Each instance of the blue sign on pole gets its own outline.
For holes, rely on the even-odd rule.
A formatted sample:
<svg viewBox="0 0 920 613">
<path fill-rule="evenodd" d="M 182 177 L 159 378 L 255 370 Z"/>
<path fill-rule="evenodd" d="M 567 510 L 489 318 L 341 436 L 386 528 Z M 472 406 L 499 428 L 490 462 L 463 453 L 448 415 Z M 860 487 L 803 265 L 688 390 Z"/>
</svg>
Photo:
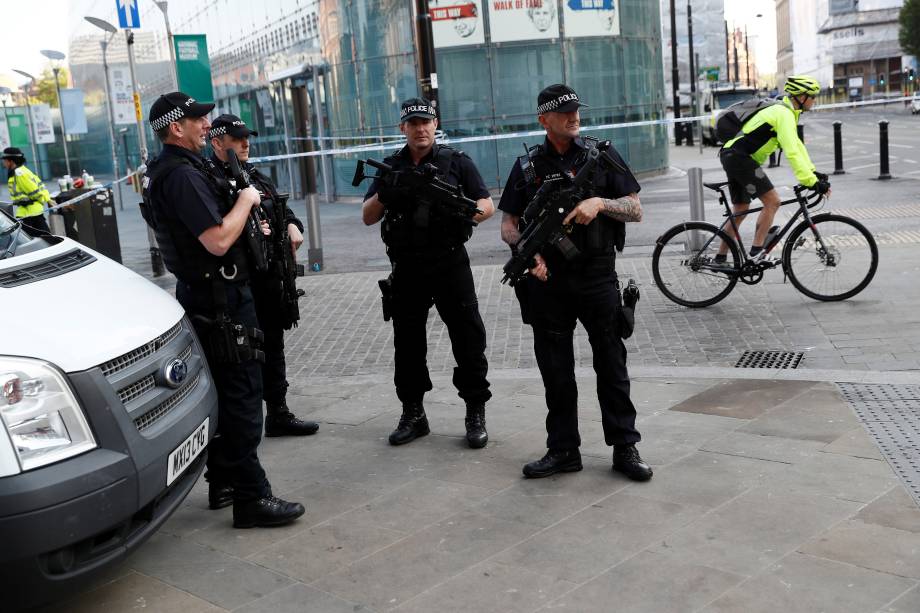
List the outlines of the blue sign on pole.
<svg viewBox="0 0 920 613">
<path fill-rule="evenodd" d="M 121 28 L 140 28 L 139 10 L 137 0 L 116 0 L 119 22 Z"/>
</svg>

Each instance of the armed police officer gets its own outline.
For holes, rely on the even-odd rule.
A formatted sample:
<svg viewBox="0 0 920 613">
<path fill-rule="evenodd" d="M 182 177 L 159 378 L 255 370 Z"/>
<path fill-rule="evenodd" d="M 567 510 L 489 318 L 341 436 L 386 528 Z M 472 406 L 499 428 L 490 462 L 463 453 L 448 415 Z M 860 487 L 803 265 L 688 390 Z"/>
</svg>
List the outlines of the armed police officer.
<svg viewBox="0 0 920 613">
<path fill-rule="evenodd" d="M 485 404 L 491 396 L 487 379 L 486 340 L 484 324 L 480 315 L 468 256 L 464 244 L 470 237 L 474 225 L 489 218 L 494 212 L 494 205 L 478 171 L 470 158 L 461 152 L 435 143 L 436 117 L 433 106 L 425 99 L 415 98 L 404 101 L 401 106 L 400 129 L 408 141 L 401 150 L 383 161 L 393 170 L 372 183 L 363 203 L 363 222 L 369 226 L 382 220 L 381 233 L 393 270 L 389 283 L 383 282 L 387 292 L 391 291 L 395 354 L 395 384 L 397 395 L 402 404 L 402 416 L 388 440 L 393 445 L 404 444 L 429 433 L 429 425 L 423 406 L 423 395 L 432 388 L 426 361 L 427 346 L 426 325 L 429 310 L 433 304 L 446 325 L 457 365 L 452 380 L 466 406 L 466 439 L 471 448 L 484 448 L 488 439 L 485 420 Z M 466 219 L 456 215 L 456 211 L 420 195 L 420 191 L 407 186 L 402 173 L 422 172 L 461 190 L 475 214 Z"/>
<path fill-rule="evenodd" d="M 228 161 L 228 151 L 234 152 L 252 185 L 259 191 L 261 198 L 260 218 L 267 220 L 271 227 L 271 237 L 263 240 L 279 248 L 267 250 L 267 262 L 251 271 L 250 283 L 260 328 L 263 332 L 265 360 L 262 365 L 263 395 L 266 407 L 265 432 L 266 437 L 312 435 L 318 431 L 319 426 L 316 422 L 299 419 L 291 413 L 285 400 L 288 387 L 284 349 L 284 331 L 296 325 L 299 319 L 297 288 L 293 286 L 293 296 L 285 292 L 285 283 L 294 284 L 297 270 L 287 270 L 283 262 L 296 269 L 295 256 L 303 241 L 303 224 L 286 205 L 287 197 L 280 195 L 272 181 L 248 161 L 250 153 L 249 136 L 259 134 L 251 129 L 237 116 L 224 114 L 214 120 L 208 133 L 213 152 L 212 161 L 223 180 L 234 180 Z"/>
<path fill-rule="evenodd" d="M 218 393 L 219 417 L 217 435 L 209 446 L 208 469 L 210 508 L 233 505 L 233 527 L 241 528 L 287 524 L 305 513 L 303 505 L 275 498 L 257 455 L 262 429 L 262 385 L 258 326 L 250 284 L 250 260 L 240 239 L 252 208 L 259 206 L 260 198 L 256 188 L 242 189 L 234 200 L 209 172 L 209 162 L 200 156 L 210 124 L 206 116 L 215 105 L 199 103 L 180 91 L 160 96 L 151 107 L 148 120 L 163 145 L 162 153 L 148 164 L 144 191 L 148 221 L 154 228 L 167 268 L 177 277 L 176 296 L 185 309 L 202 343 Z"/>
<path fill-rule="evenodd" d="M 626 367 L 626 350 L 621 337 L 621 303 L 615 268 L 615 254 L 625 238 L 625 222 L 641 222 L 642 211 L 637 192 L 641 189 L 627 166 L 611 145 L 602 152 L 610 161 L 594 173 L 592 196 L 578 202 L 561 222 L 569 231 L 567 240 L 548 245 L 535 255 L 529 275 L 515 288 L 521 303 L 523 320 L 533 326 L 535 353 L 546 391 L 548 450 L 542 459 L 524 465 L 524 476 L 534 478 L 582 470 L 577 415 L 577 390 L 574 369 L 573 331 L 578 320 L 586 328 L 592 349 L 605 442 L 614 447 L 612 468 L 639 482 L 650 479 L 653 471 L 643 462 L 635 446 L 641 437 L 635 426 L 636 411 L 630 399 L 630 384 Z M 543 195 L 566 187 L 598 146 L 596 139 L 579 137 L 581 104 L 575 91 L 560 83 L 541 90 L 537 103 L 538 121 L 547 133 L 543 144 L 530 149 L 514 166 L 508 178 L 498 208 L 503 211 L 501 237 L 515 251 L 528 221 L 523 214 L 541 187 Z"/>
</svg>

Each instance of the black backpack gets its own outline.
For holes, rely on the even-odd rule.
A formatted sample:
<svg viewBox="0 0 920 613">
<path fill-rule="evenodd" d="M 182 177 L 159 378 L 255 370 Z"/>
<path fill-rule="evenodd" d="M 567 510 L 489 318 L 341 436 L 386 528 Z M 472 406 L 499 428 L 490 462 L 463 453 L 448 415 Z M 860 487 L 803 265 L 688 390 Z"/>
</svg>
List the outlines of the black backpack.
<svg viewBox="0 0 920 613">
<path fill-rule="evenodd" d="M 782 104 L 781 100 L 752 98 L 731 105 L 719 114 L 715 124 L 715 135 L 720 142 L 724 143 L 738 136 L 742 131 L 742 126 L 759 112 L 764 109 L 777 104 Z"/>
</svg>

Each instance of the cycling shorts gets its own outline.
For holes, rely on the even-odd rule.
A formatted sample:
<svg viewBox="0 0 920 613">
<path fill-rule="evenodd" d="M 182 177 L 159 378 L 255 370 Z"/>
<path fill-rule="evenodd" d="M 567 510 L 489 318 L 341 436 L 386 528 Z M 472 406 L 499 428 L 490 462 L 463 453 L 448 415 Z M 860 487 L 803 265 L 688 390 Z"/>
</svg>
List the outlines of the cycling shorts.
<svg viewBox="0 0 920 613">
<path fill-rule="evenodd" d="M 740 152 L 734 152 L 730 149 L 722 149 L 719 156 L 729 182 L 729 190 L 732 203 L 737 204 L 749 204 L 753 198 L 759 198 L 764 194 L 773 189 L 773 185 L 760 165 L 750 155 Z"/>
</svg>

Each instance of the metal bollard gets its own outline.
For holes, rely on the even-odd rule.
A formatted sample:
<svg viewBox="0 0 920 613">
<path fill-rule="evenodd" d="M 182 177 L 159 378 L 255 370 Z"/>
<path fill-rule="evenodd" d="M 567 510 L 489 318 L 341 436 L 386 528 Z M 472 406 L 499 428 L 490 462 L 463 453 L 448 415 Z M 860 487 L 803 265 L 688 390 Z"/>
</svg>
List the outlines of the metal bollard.
<svg viewBox="0 0 920 613">
<path fill-rule="evenodd" d="M 842 122 L 838 121 L 833 122 L 834 136 L 834 175 L 846 174 L 843 167 L 842 150 Z"/>
<path fill-rule="evenodd" d="M 702 169 L 694 167 L 688 170 L 689 195 L 690 205 L 690 219 L 694 221 L 705 221 Z M 703 237 L 699 235 L 699 232 L 693 232 L 691 236 L 691 242 L 690 249 L 697 250 L 702 247 L 702 241 Z"/>
<path fill-rule="evenodd" d="M 886 120 L 879 120 L 880 140 L 880 174 L 878 178 L 880 180 L 888 180 L 892 178 L 889 171 L 888 136 L 888 126 L 889 122 Z"/>
<path fill-rule="evenodd" d="M 800 124 L 797 124 L 797 134 L 800 141 L 804 144 L 805 142 L 804 129 L 804 125 Z"/>
<path fill-rule="evenodd" d="M 308 265 L 310 270 L 314 272 L 318 272 L 322 270 L 324 265 L 322 243 L 320 225 L 320 214 L 315 193 L 307 193 L 306 198 L 308 240 Z"/>
</svg>

